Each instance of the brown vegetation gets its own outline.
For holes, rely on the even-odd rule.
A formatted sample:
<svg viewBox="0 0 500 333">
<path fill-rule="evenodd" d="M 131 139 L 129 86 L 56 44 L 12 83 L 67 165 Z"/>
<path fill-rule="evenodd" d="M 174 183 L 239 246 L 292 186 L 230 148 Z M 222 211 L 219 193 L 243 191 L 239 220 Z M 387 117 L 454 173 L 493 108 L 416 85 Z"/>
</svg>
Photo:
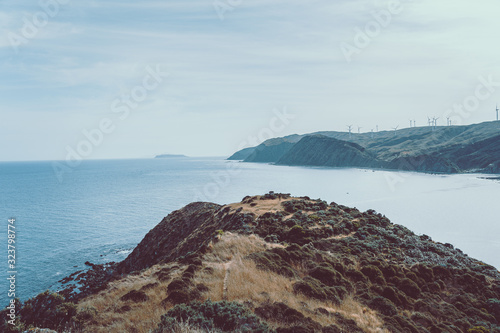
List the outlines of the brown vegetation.
<svg viewBox="0 0 500 333">
<path fill-rule="evenodd" d="M 211 324 L 210 332 L 217 332 L 217 323 L 212 323 L 205 312 L 196 318 L 181 318 L 194 309 L 222 307 L 230 313 L 234 312 L 264 332 L 402 332 L 494 332 L 500 320 L 500 274 L 492 267 L 469 257 L 449 244 L 440 244 L 423 235 L 418 236 L 402 226 L 391 224 L 387 218 L 373 211 L 361 212 L 356 209 L 305 197 L 293 198 L 288 195 L 270 193 L 263 196 L 245 197 L 241 203 L 224 206 L 198 203 L 172 214 L 150 233 L 110 278 L 93 273 L 101 281 L 90 295 L 82 299 L 75 298 L 79 311 L 66 328 L 74 332 L 166 332 L 198 332 L 200 320 Z M 232 331 L 238 331 L 238 321 L 234 322 Z M 189 233 L 185 229 L 184 222 L 189 224 Z M 136 267 L 141 269 L 123 273 Z"/>
</svg>

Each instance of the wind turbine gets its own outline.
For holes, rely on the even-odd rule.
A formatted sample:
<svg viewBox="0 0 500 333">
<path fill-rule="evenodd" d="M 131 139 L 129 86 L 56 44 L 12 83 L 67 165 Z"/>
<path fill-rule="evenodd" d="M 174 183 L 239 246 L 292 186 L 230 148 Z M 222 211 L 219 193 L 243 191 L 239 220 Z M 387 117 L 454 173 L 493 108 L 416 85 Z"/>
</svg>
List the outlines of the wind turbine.
<svg viewBox="0 0 500 333">
<path fill-rule="evenodd" d="M 380 131 L 379 130 L 378 125 L 376 125 L 376 132 Z"/>
<path fill-rule="evenodd" d="M 351 134 L 353 125 L 348 125 L 347 128 L 348 126 L 349 135 L 349 139 L 351 139 Z"/>
<path fill-rule="evenodd" d="M 451 124 L 450 117 L 445 118 L 447 119 L 447 126 L 451 126 Z"/>
<path fill-rule="evenodd" d="M 371 137 L 373 140 L 374 136 L 374 129 L 371 129 Z"/>
<path fill-rule="evenodd" d="M 409 122 L 410 120 L 410 128 L 413 127 L 413 120 L 410 119 Z"/>
<path fill-rule="evenodd" d="M 431 118 L 428 116 L 427 115 L 428 121 L 428 126 L 431 126 Z"/>
<path fill-rule="evenodd" d="M 496 119 L 498 122 L 499 118 L 499 112 L 498 103 L 496 106 Z"/>
<path fill-rule="evenodd" d="M 358 125 L 358 134 L 359 134 L 362 127 L 359 127 Z"/>
<path fill-rule="evenodd" d="M 434 124 L 434 129 L 435 129 L 437 125 L 437 121 L 439 118 L 440 117 L 436 118 L 434 116 L 433 120 Z"/>
<path fill-rule="evenodd" d="M 396 136 L 396 132 L 399 126 L 399 125 L 394 128 L 392 128 L 394 131 L 394 136 Z"/>
<path fill-rule="evenodd" d="M 413 126 L 416 127 L 418 127 L 416 125 L 416 121 L 414 118 L 413 122 Z"/>
</svg>

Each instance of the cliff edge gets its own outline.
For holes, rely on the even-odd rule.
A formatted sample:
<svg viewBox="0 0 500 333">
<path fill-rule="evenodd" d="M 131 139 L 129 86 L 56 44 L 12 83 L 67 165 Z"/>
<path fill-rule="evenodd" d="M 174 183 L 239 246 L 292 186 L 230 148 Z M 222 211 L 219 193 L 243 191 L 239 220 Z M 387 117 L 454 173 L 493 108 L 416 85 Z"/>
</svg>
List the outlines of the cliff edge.
<svg viewBox="0 0 500 333">
<path fill-rule="evenodd" d="M 417 235 L 403 226 L 391 223 L 386 217 L 372 210 L 364 211 L 333 203 L 271 192 L 265 195 L 248 196 L 238 203 L 219 205 L 211 203 L 192 203 L 168 216 L 149 232 L 135 249 L 123 262 L 104 268 L 95 267 L 90 271 L 102 278 L 83 292 L 74 289 L 56 294 L 43 293 L 19 306 L 19 324 L 51 328 L 63 332 L 274 332 L 278 333 L 313 332 L 329 333 L 334 332 L 500 332 L 500 274 L 494 267 L 468 256 L 452 245 L 439 243 L 424 235 Z"/>
</svg>

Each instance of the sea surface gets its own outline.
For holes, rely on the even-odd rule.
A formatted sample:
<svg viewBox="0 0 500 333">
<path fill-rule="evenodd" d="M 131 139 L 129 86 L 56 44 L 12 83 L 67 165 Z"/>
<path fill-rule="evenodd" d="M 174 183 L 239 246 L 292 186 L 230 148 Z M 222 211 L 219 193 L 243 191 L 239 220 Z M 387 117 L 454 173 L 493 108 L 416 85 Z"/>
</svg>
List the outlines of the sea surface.
<svg viewBox="0 0 500 333">
<path fill-rule="evenodd" d="M 57 281 L 77 270 L 85 268 L 84 262 L 100 263 L 123 260 L 146 233 L 171 212 L 193 201 L 209 201 L 222 204 L 239 201 L 246 195 L 264 194 L 270 191 L 290 193 L 296 196 L 308 196 L 355 207 L 361 210 L 374 209 L 390 218 L 392 222 L 404 225 L 419 234 L 425 234 L 440 242 L 451 243 L 473 257 L 500 268 L 500 220 L 499 216 L 500 182 L 481 178 L 489 176 L 474 174 L 452 175 L 438 175 L 357 169 L 305 168 L 227 161 L 222 158 L 167 158 L 162 159 L 98 160 L 85 161 L 79 166 L 66 170 L 62 178 L 57 178 L 52 162 L 0 162 L 0 245 L 0 284 L 0 305 L 7 305 L 7 228 L 9 218 L 14 217 L 16 230 L 16 296 L 25 300 L 44 290 L 55 287 Z"/>
</svg>

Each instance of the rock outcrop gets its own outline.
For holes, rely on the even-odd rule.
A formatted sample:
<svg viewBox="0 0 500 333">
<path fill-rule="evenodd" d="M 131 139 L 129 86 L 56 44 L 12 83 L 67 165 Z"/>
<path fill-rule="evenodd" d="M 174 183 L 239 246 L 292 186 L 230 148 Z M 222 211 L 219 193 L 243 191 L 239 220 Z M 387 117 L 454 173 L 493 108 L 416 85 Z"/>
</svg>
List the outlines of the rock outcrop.
<svg viewBox="0 0 500 333">
<path fill-rule="evenodd" d="M 182 257 L 199 251 L 209 244 L 218 230 L 242 230 L 251 217 L 234 211 L 213 203 L 196 202 L 192 203 L 181 209 L 173 212 L 166 217 L 154 228 L 150 231 L 127 258 L 118 265 L 116 273 L 125 274 L 147 268 L 157 264 L 172 262 Z"/>
<path fill-rule="evenodd" d="M 73 297 L 70 304 L 61 294 L 43 293 L 19 306 L 20 327 L 25 317 L 31 324 L 63 331 L 74 326 L 83 332 L 115 332 L 136 331 L 137 327 L 156 333 L 205 329 L 220 332 L 250 331 L 266 333 L 318 332 L 443 332 L 500 332 L 500 272 L 492 266 L 468 256 L 452 245 L 435 242 L 428 236 L 415 234 L 403 226 L 391 223 L 386 217 L 372 210 L 364 211 L 333 203 L 271 192 L 261 196 L 247 196 L 241 202 L 227 205 L 197 202 L 171 213 L 149 232 L 131 254 L 121 264 L 104 267 L 91 265 L 90 271 L 102 278 L 93 291 L 88 287 L 83 298 Z M 186 330 L 186 321 L 192 326 Z M 55 318 L 48 323 L 46 318 Z"/>
</svg>

